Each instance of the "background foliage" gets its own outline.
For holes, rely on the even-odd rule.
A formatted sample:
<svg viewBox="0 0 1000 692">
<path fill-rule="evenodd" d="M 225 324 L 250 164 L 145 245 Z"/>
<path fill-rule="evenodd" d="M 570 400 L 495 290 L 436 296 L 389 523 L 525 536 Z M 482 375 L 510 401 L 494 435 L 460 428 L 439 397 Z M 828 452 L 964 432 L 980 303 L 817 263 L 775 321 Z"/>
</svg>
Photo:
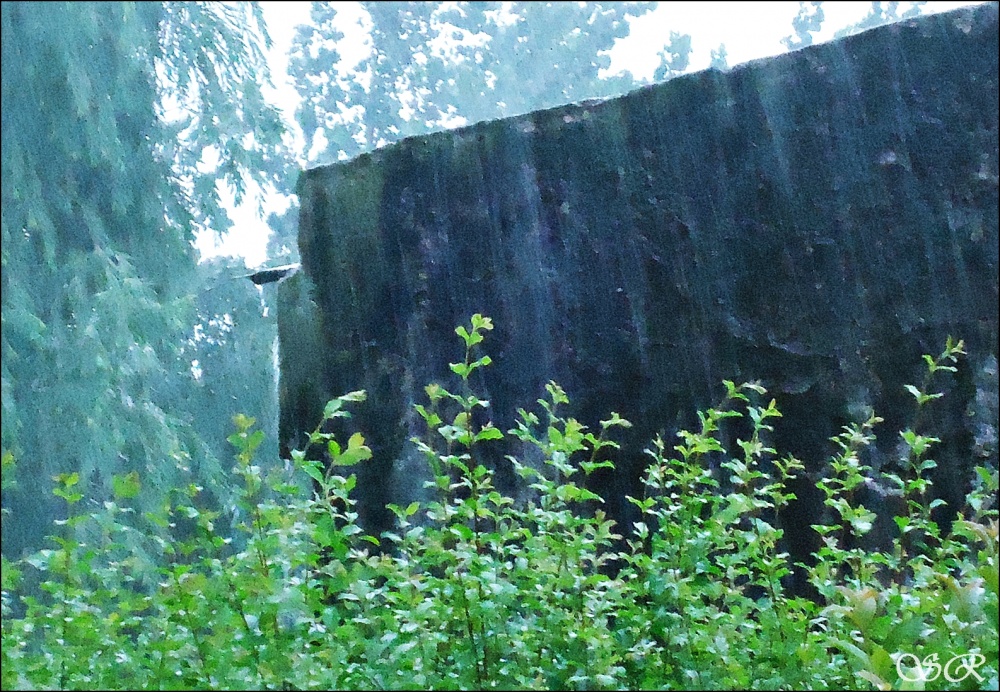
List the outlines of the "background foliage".
<svg viewBox="0 0 1000 692">
<path fill-rule="evenodd" d="M 198 227 L 225 231 L 228 221 L 219 204 L 219 184 L 242 189 L 245 179 L 274 180 L 274 160 L 289 165 L 280 146 L 281 124 L 274 109 L 260 98 L 259 79 L 266 71 L 257 34 L 249 29 L 261 19 L 255 8 L 200 4 L 62 3 L 3 3 L 2 153 L 3 447 L 23 463 L 17 487 L 4 491 L 4 505 L 16 518 L 2 534 L 5 556 L 37 544 L 60 511 L 49 499 L 54 474 L 76 472 L 90 498 L 108 497 L 112 475 L 134 471 L 142 475 L 142 506 L 156 507 L 169 490 L 196 479 L 221 497 L 227 493 L 219 457 L 225 446 L 214 427 L 220 409 L 192 374 L 191 360 L 213 361 L 214 342 L 195 338 L 195 321 L 227 313 L 235 304 L 210 303 L 208 269 L 198 270 L 191 242 Z M 228 300 L 239 294 L 247 310 L 254 294 L 249 284 L 230 286 Z M 267 392 L 270 375 L 251 383 Z M 227 376 L 239 374 L 236 360 Z"/>
</svg>

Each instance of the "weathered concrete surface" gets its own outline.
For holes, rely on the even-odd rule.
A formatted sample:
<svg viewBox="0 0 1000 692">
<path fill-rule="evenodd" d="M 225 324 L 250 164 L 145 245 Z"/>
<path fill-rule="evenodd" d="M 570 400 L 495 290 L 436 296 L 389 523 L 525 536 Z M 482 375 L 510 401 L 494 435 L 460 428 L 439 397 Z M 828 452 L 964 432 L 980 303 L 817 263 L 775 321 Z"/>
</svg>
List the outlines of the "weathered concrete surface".
<svg viewBox="0 0 1000 692">
<path fill-rule="evenodd" d="M 590 427 L 614 409 L 632 421 L 615 474 L 599 478 L 612 515 L 629 527 L 632 517 L 622 495 L 636 492 L 650 437 L 695 423 L 694 410 L 719 400 L 722 379 L 760 379 L 777 397 L 784 414 L 775 442 L 817 470 L 833 450 L 827 439 L 870 405 L 886 419 L 874 464 L 890 457 L 915 408 L 902 384 L 922 381 L 921 353 L 940 353 L 948 333 L 965 339 L 970 353 L 927 431 L 941 435 L 939 491 L 956 506 L 972 464 L 995 458 L 998 282 L 998 12 L 996 3 L 891 25 L 838 41 L 722 72 L 707 70 L 597 104 L 571 105 L 401 142 L 350 162 L 307 171 L 300 177 L 300 248 L 304 271 L 281 286 L 281 433 L 286 446 L 315 425 L 326 399 L 361 387 L 370 393 L 350 424 L 366 434 L 377 459 L 361 473 L 362 519 L 375 529 L 389 520 L 381 506 L 417 495 L 427 474 L 407 440 L 424 429 L 411 404 L 427 402 L 422 387 L 430 381 L 454 384 L 446 363 L 463 357 L 454 329 L 476 311 L 492 317 L 497 325 L 483 346 L 495 361 L 476 384 L 492 403 L 491 415 L 503 431 L 511 427 L 517 406 L 532 408 L 551 378 L 563 385 L 573 402 L 572 412 Z M 807 551 L 806 531 L 819 503 L 810 480 L 795 488 L 803 498 L 789 519 L 795 553 Z M 510 476 L 499 445 L 493 458 L 503 483 Z"/>
</svg>

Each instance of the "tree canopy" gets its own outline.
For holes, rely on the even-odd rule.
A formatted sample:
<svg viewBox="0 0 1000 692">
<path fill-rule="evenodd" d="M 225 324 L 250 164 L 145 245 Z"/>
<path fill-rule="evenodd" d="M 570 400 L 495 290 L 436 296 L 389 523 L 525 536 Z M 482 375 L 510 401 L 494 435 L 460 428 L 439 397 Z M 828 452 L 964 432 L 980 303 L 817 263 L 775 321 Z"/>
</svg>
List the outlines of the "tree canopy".
<svg viewBox="0 0 1000 692">
<path fill-rule="evenodd" d="M 380 2 L 363 4 L 371 33 L 370 53 L 354 66 L 342 52 L 343 35 L 336 4 L 313 3 L 310 26 L 300 26 L 290 54 L 290 73 L 303 101 L 297 117 L 305 135 L 307 152 L 326 140 L 326 148 L 310 157 L 323 163 L 352 156 L 404 137 L 465 123 L 517 114 L 570 101 L 617 95 L 637 85 L 630 74 L 601 78 L 611 62 L 606 52 L 630 31 L 627 16 L 638 17 L 648 13 L 656 3 L 526 3 L 468 2 L 446 3 Z M 685 65 L 691 37 L 671 36 L 670 51 Z"/>
<path fill-rule="evenodd" d="M 148 507 L 163 501 L 171 488 L 194 482 L 219 491 L 221 445 L 206 439 L 194 413 L 190 349 L 200 284 L 192 241 L 198 229 L 226 230 L 229 221 L 220 205 L 220 186 L 230 185 L 239 196 L 249 180 L 270 184 L 269 163 L 283 158 L 280 119 L 260 95 L 261 76 L 267 76 L 260 11 L 255 6 L 196 3 L 2 3 L 2 446 L 18 463 L 17 486 L 4 491 L 4 507 L 18 518 L 3 531 L 4 554 L 15 554 L 35 544 L 51 519 L 50 491 L 54 474 L 77 472 L 90 497 L 107 496 L 113 474 L 136 472 L 142 481 L 142 496 Z"/>
</svg>

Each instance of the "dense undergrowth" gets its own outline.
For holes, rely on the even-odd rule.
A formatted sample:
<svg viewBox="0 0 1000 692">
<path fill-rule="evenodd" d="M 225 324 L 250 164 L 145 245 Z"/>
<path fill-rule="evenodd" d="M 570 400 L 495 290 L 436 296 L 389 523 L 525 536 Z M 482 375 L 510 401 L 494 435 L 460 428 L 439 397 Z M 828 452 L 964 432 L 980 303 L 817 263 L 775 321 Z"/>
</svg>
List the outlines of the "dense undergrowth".
<svg viewBox="0 0 1000 692">
<path fill-rule="evenodd" d="M 614 413 L 593 432 L 563 413 L 569 399 L 553 382 L 535 412 L 523 410 L 513 431 L 475 425 L 474 410 L 488 405 L 471 391 L 470 376 L 491 359 L 475 356 L 491 321 L 475 314 L 469 328 L 459 327 L 466 358 L 452 365 L 461 393 L 430 385 L 428 405 L 416 407 L 428 430 L 416 443 L 432 468 L 435 501 L 391 508 L 398 518 L 395 530 L 372 538 L 357 525 L 349 468 L 372 456 L 360 433 L 341 441 L 323 430 L 365 394 L 354 392 L 329 402 L 324 419 L 285 468 L 254 461 L 263 436 L 246 417 L 236 417 L 234 473 L 242 486 L 241 501 L 225 518 L 204 504 L 198 487 L 177 488 L 169 505 L 137 517 L 130 506 L 142 480 L 134 474 L 115 479 L 115 498 L 97 507 L 76 493 L 77 475 L 58 476 L 54 492 L 68 504 L 67 520 L 56 522 L 53 547 L 3 567 L 2 688 L 225 689 L 473 689 L 496 688 L 774 689 L 926 688 L 997 689 L 998 680 L 997 470 L 981 468 L 966 505 L 946 536 L 932 519 L 928 477 L 935 440 L 910 429 L 900 433 L 909 452 L 898 474 L 881 474 L 905 507 L 891 551 L 858 548 L 875 515 L 854 501 L 855 491 L 873 475 L 859 454 L 873 439 L 877 418 L 843 429 L 821 486 L 830 519 L 808 575 L 819 599 L 792 597 L 783 584 L 793 565 L 780 548 L 782 533 L 773 517 L 791 498 L 785 482 L 803 469 L 801 463 L 768 447 L 769 421 L 782 414 L 760 385 L 725 383 L 725 402 L 699 414 L 701 429 L 679 433 L 679 445 L 653 440 L 643 497 L 630 499 L 644 515 L 624 542 L 583 477 L 606 465 L 616 428 L 629 423 Z M 509 458 L 536 499 L 516 502 L 493 487 L 493 472 L 476 462 L 479 448 L 506 434 L 537 447 L 545 461 L 539 468 Z M 950 341 L 939 358 L 927 357 L 928 375 L 922 389 L 910 388 L 920 410 L 941 395 L 928 391 L 936 371 L 952 369 L 963 347 Z M 727 451 L 720 442 L 732 417 L 750 432 Z M 708 459 L 722 460 L 723 474 L 710 472 Z M 13 460 L 6 454 L 5 475 L 9 482 Z M 332 464 L 315 461 L 325 450 Z"/>
</svg>

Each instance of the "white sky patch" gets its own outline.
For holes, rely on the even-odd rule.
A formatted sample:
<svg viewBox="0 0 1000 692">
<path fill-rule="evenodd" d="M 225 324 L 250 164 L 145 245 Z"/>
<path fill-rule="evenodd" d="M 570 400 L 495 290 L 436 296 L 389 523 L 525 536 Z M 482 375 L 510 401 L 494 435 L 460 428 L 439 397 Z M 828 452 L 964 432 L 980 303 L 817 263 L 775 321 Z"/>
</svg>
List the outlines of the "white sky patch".
<svg viewBox="0 0 1000 692">
<path fill-rule="evenodd" d="M 208 230 L 198 233 L 196 237 L 196 245 L 202 260 L 221 255 L 228 255 L 242 257 L 247 267 L 258 267 L 266 261 L 267 243 L 271 230 L 258 213 L 258 202 L 262 200 L 264 217 L 271 213 L 283 213 L 291 203 L 291 199 L 278 194 L 264 195 L 257 183 L 248 180 L 243 203 L 238 206 L 234 205 L 234 192 L 227 186 L 221 183 L 216 187 L 219 191 L 221 205 L 226 209 L 233 223 L 233 229 L 219 240 L 214 231 Z"/>
<path fill-rule="evenodd" d="M 610 74 L 615 74 L 628 70 L 638 79 L 650 81 L 659 63 L 658 54 L 672 31 L 693 36 L 689 72 L 707 68 L 711 59 L 711 50 L 718 48 L 721 42 L 726 45 L 729 64 L 733 65 L 760 57 L 777 54 L 786 51 L 779 39 L 793 32 L 791 22 L 798 12 L 798 2 L 661 2 L 657 8 L 637 21 L 630 20 L 630 35 L 618 41 L 608 53 L 611 59 Z"/>
<path fill-rule="evenodd" d="M 314 145 L 312 149 L 308 154 L 309 159 L 314 159 L 320 155 L 325 150 L 329 143 L 326 137 L 325 130 L 323 127 L 319 127 L 314 136 Z"/>
</svg>

